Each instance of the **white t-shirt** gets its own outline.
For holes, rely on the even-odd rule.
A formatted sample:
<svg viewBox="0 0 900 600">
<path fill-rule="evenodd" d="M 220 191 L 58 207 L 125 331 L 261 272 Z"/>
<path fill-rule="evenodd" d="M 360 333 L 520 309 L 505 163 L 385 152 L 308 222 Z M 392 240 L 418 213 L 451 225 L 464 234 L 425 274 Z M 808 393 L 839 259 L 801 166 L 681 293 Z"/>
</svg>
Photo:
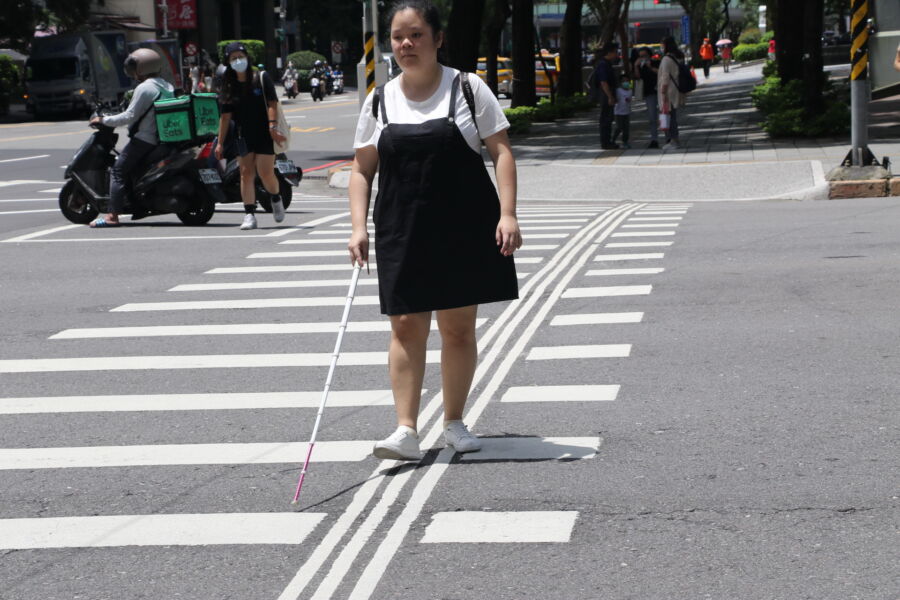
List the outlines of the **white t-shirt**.
<svg viewBox="0 0 900 600">
<path fill-rule="evenodd" d="M 627 90 L 619 86 L 616 91 L 616 96 L 617 100 L 614 109 L 614 114 L 622 116 L 625 115 L 630 115 L 631 109 L 631 105 L 633 94 L 631 90 Z"/>
<path fill-rule="evenodd" d="M 399 85 L 399 77 L 390 81 L 384 86 L 384 96 L 380 101 L 377 122 L 372 112 L 373 94 L 369 94 L 361 109 L 354 141 L 354 149 L 377 144 L 384 124 L 381 111 L 386 109 L 389 123 L 416 124 L 448 115 L 452 83 L 459 71 L 442 65 L 443 74 L 440 85 L 431 98 L 421 102 L 410 101 L 406 98 Z M 465 100 L 461 87 L 457 91 L 455 123 L 471 148 L 480 154 L 481 140 L 509 127 L 509 123 L 496 98 L 485 83 L 476 74 L 468 74 L 474 97 L 476 126 L 472 120 L 472 114 Z"/>
</svg>

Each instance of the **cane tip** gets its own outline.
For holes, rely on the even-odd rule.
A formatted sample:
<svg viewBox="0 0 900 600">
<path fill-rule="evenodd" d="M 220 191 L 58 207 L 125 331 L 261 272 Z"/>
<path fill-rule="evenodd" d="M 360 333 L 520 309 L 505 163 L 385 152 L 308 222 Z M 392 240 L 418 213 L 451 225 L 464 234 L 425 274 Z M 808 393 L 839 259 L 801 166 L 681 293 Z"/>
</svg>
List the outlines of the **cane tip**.
<svg viewBox="0 0 900 600">
<path fill-rule="evenodd" d="M 298 505 L 299 501 L 298 499 L 293 499 L 290 504 L 293 506 L 294 506 Z"/>
</svg>

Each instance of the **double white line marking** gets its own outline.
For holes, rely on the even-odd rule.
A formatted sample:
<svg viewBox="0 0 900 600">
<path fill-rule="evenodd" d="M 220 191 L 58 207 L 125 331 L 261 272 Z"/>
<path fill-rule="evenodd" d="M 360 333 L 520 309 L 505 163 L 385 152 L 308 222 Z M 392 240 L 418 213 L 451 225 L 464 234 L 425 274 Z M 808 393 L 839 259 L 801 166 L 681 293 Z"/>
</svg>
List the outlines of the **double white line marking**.
<svg viewBox="0 0 900 600">
<path fill-rule="evenodd" d="M 522 287 L 519 300 L 507 308 L 479 340 L 479 350 L 484 353 L 475 374 L 473 388 L 490 374 L 490 380 L 479 397 L 470 407 L 466 419 L 470 426 L 475 424 L 513 365 L 573 278 L 611 232 L 641 205 L 629 204 L 605 212 L 572 237 L 554 257 Z M 365 600 L 370 597 L 407 533 L 453 457 L 453 451 L 445 447 L 418 483 L 404 509 L 391 527 L 357 582 L 350 596 Z M 280 596 L 278 600 L 296 600 L 314 579 L 331 554 L 369 504 L 380 485 L 380 472 L 396 463 L 383 460 L 357 491 L 346 510 L 337 520 Z M 356 559 L 398 498 L 415 469 L 405 468 L 391 478 L 377 503 L 344 546 L 312 597 L 318 599 L 330 599 L 343 581 Z M 439 392 L 428 404 L 420 416 L 420 422 L 428 424 L 443 403 Z M 543 303 L 513 347 L 507 350 L 506 346 L 515 331 L 542 299 Z M 441 419 L 436 419 L 421 442 L 424 448 L 432 447 L 440 435 L 442 427 Z M 562 277 L 544 301 L 544 295 L 551 283 L 564 272 Z M 499 367 L 494 364 L 502 357 Z"/>
</svg>

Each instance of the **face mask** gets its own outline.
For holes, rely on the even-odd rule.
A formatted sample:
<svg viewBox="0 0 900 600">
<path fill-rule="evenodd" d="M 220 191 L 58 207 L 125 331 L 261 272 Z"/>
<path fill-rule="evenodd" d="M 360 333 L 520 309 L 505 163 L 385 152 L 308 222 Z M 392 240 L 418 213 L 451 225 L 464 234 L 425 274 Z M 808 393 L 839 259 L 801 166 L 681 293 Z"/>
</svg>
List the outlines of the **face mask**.
<svg viewBox="0 0 900 600">
<path fill-rule="evenodd" d="M 248 67 L 248 60 L 245 58 L 239 58 L 234 60 L 230 62 L 231 67 L 238 73 L 242 73 L 246 71 Z"/>
</svg>

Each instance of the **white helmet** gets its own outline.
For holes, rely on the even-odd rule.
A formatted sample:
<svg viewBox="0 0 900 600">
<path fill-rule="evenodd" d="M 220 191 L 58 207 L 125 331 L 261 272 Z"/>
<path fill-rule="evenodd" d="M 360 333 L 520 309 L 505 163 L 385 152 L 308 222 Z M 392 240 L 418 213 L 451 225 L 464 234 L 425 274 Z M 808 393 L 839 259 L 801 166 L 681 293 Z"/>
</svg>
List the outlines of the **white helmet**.
<svg viewBox="0 0 900 600">
<path fill-rule="evenodd" d="M 159 75 L 163 66 L 163 58 L 154 50 L 147 48 L 140 48 L 129 54 L 124 63 L 124 71 L 129 77 L 137 79 L 142 79 L 153 76 Z"/>
</svg>

